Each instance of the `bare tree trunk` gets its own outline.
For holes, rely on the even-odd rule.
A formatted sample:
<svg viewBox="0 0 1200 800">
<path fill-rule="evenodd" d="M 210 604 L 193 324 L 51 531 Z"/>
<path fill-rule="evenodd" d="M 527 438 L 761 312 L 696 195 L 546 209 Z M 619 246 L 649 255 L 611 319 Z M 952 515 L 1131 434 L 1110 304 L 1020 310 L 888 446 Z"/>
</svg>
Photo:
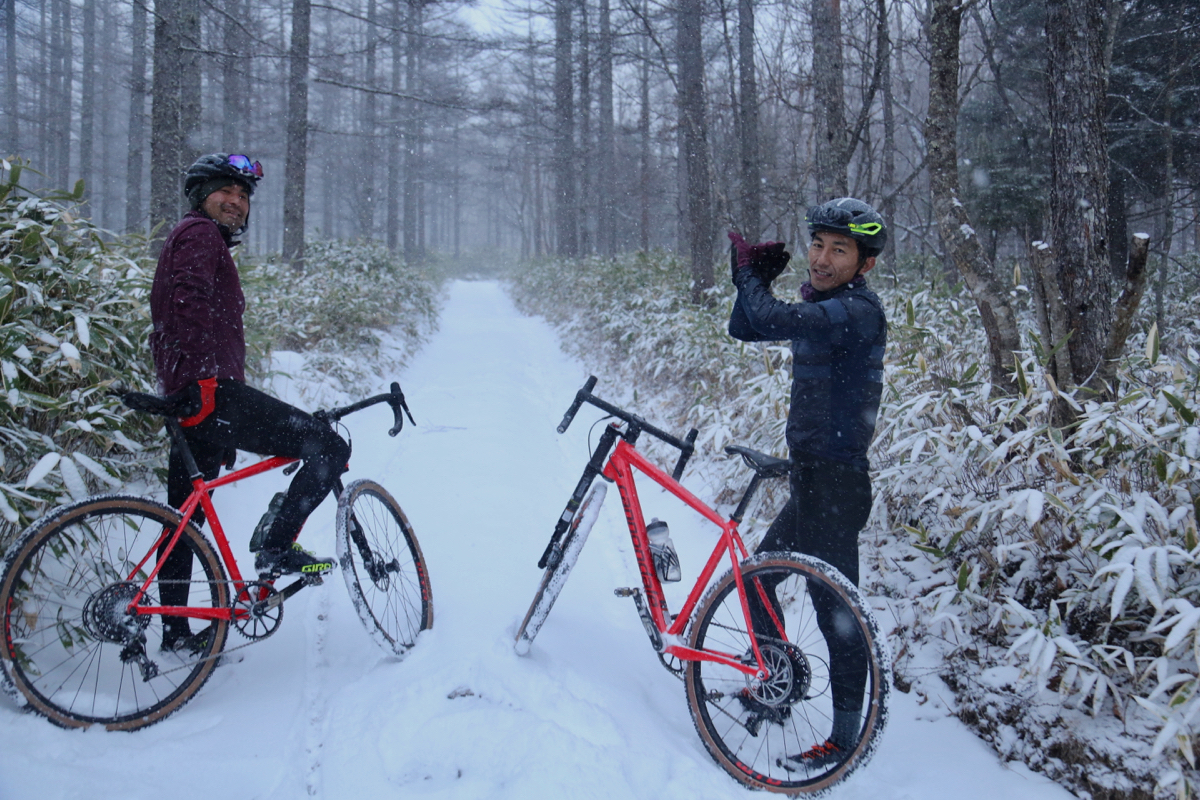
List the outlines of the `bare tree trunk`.
<svg viewBox="0 0 1200 800">
<path fill-rule="evenodd" d="M 712 212 L 712 191 L 708 151 L 704 85 L 704 61 L 702 43 L 703 0 L 678 0 L 677 52 L 679 61 L 679 101 L 683 157 L 687 172 L 686 203 L 687 207 L 686 232 L 692 272 L 691 298 L 695 304 L 706 302 L 706 291 L 714 285 L 713 250 L 715 239 L 715 223 Z"/>
<path fill-rule="evenodd" d="M 302 271 L 304 266 L 305 246 L 305 217 L 308 127 L 308 77 L 310 50 L 311 0 L 293 0 L 291 41 L 289 56 L 289 97 L 287 123 L 287 147 L 285 171 L 284 206 L 283 254 L 295 271 Z"/>
<path fill-rule="evenodd" d="M 57 66 L 57 89 L 56 106 L 54 110 L 57 121 L 54 140 L 56 151 L 55 163 L 56 169 L 56 181 L 59 188 L 70 189 L 72 112 L 73 102 L 73 41 L 71 15 L 72 3 L 68 0 L 59 0 L 58 7 L 57 49 L 55 55 Z"/>
<path fill-rule="evenodd" d="M 94 158 L 96 95 L 96 0 L 85 0 L 83 8 L 83 48 L 81 72 L 80 121 L 79 154 L 80 158 L 79 178 L 84 181 L 89 203 L 95 196 Z"/>
<path fill-rule="evenodd" d="M 576 187 L 574 168 L 574 112 L 572 70 L 572 0 L 555 0 L 555 47 L 554 51 L 555 69 L 553 90 L 555 107 L 554 150 L 555 198 L 555 218 L 558 255 L 568 257 L 577 256 L 579 252 Z"/>
<path fill-rule="evenodd" d="M 1108 388 L 1113 395 L 1117 394 L 1116 379 L 1116 365 L 1122 354 L 1145 288 L 1149 239 L 1144 233 L 1133 236 L 1129 251 L 1130 255 L 1126 272 L 1125 285 L 1114 309 L 1114 320 L 1105 345 L 1104 358 L 1099 370 L 1097 383 Z"/>
<path fill-rule="evenodd" d="M 822 202 L 831 198 L 845 196 L 848 192 L 848 134 L 846 125 L 844 91 L 844 67 L 840 8 L 841 0 L 812 0 L 810 13 L 813 41 L 813 86 L 815 109 L 815 165 L 818 194 L 817 200 Z"/>
<path fill-rule="evenodd" d="M 738 0 L 738 41 L 740 102 L 738 112 L 741 131 L 740 144 L 741 176 L 741 222 L 744 234 L 754 242 L 762 234 L 762 183 L 759 144 L 758 92 L 755 62 L 755 27 L 754 0 Z"/>
<path fill-rule="evenodd" d="M 593 252 L 594 246 L 591 240 L 591 209 L 594 204 L 594 191 L 592 185 L 594 158 L 591 118 L 591 103 L 592 99 L 591 80 L 592 63 L 590 44 L 590 23 L 587 6 L 588 0 L 579 0 L 577 32 L 578 47 L 576 60 L 578 64 L 579 86 L 576 115 L 580 126 L 578 143 L 574 159 L 577 180 L 579 255 L 587 255 Z"/>
<path fill-rule="evenodd" d="M 416 101 L 408 101 L 403 178 L 404 188 L 404 210 L 403 252 L 405 261 L 411 264 L 419 261 L 421 253 L 420 222 L 420 171 L 423 167 L 421 107 Z M 423 88 L 420 83 L 420 51 L 422 40 L 420 35 L 423 22 L 422 0 L 408 0 L 409 6 L 405 74 L 407 94 L 414 96 L 419 95 Z"/>
<path fill-rule="evenodd" d="M 224 7 L 226 13 L 222 21 L 224 49 L 226 53 L 222 61 L 222 93 L 221 146 L 232 152 L 240 152 L 245 146 L 243 139 L 246 123 L 246 96 L 249 91 L 244 69 L 245 57 L 250 55 L 248 38 L 243 27 L 246 17 L 244 3 L 240 0 L 225 0 Z"/>
<path fill-rule="evenodd" d="M 181 203 L 180 157 L 182 148 L 182 132 L 180 120 L 180 81 L 183 68 L 177 0 L 156 0 L 155 13 L 151 124 L 151 188 L 150 221 L 152 231 L 156 226 L 173 224 L 179 214 Z M 161 228 L 156 238 L 155 251 L 160 247 L 167 231 Z"/>
<path fill-rule="evenodd" d="M 202 80 L 200 56 L 201 40 L 200 0 L 174 0 L 180 10 L 181 67 L 180 88 L 180 124 L 181 136 L 178 169 L 183 170 L 201 155 L 198 140 L 202 115 Z"/>
<path fill-rule="evenodd" d="M 650 173 L 651 169 L 650 104 L 650 89 L 649 72 L 650 42 L 648 36 L 642 36 L 640 44 L 640 54 L 641 60 L 639 81 L 640 87 L 640 108 L 639 127 L 640 153 L 639 176 L 640 214 L 639 244 L 642 251 L 648 251 L 650 246 Z M 642 0 L 643 18 L 647 14 L 648 0 Z"/>
<path fill-rule="evenodd" d="M 881 67 L 883 136 L 883 166 L 882 181 L 884 196 L 880 209 L 882 215 L 892 228 L 893 233 L 888 237 L 882 257 L 891 270 L 893 277 L 897 276 L 896 247 L 898 237 L 895 233 L 896 203 L 895 159 L 896 153 L 896 129 L 893 105 L 892 63 L 893 58 L 887 9 L 887 0 L 876 0 L 877 12 L 880 19 L 879 32 L 885 39 L 880 46 L 885 55 Z"/>
<path fill-rule="evenodd" d="M 125 231 L 144 231 L 145 220 L 142 195 L 145 126 L 146 72 L 146 39 L 147 11 L 144 0 L 132 0 L 131 30 L 132 50 L 130 74 L 130 101 L 128 125 L 128 152 L 126 170 L 125 213 Z"/>
<path fill-rule="evenodd" d="M 386 242 L 390 251 L 395 252 L 400 248 L 402 220 L 401 216 L 403 164 L 401 150 L 402 137 L 400 121 L 403 117 L 403 102 L 399 96 L 402 87 L 403 73 L 403 64 L 400 27 L 402 22 L 401 7 L 402 0 L 393 0 L 391 19 L 392 32 L 391 89 L 393 93 L 390 106 L 392 122 L 389 126 L 388 143 L 388 157 Z"/>
<path fill-rule="evenodd" d="M 1165 294 L 1167 289 L 1170 261 L 1170 253 L 1173 242 L 1174 228 L 1174 149 L 1172 139 L 1170 110 L 1171 106 L 1170 89 L 1168 84 L 1167 96 L 1163 104 L 1167 111 L 1162 130 L 1165 156 L 1164 162 L 1163 225 L 1162 251 L 1155 283 L 1155 320 L 1160 336 L 1165 332 Z"/>
<path fill-rule="evenodd" d="M 1087 385 L 1099 372 L 1112 319 L 1109 283 L 1110 270 L 1104 236 L 1107 230 L 1108 162 L 1104 125 L 1107 77 L 1104 54 L 1106 0 L 1063 0 L 1047 4 L 1048 83 L 1051 157 L 1050 211 L 1052 240 L 1056 258 L 1057 288 L 1065 306 L 1072 334 L 1067 343 L 1074 385 Z"/>
<path fill-rule="evenodd" d="M 361 143 L 359 159 L 359 185 L 354 193 L 355 201 L 355 219 L 361 238 L 372 238 L 374 234 L 376 172 L 378 171 L 377 122 L 377 100 L 375 92 L 366 92 L 362 94 L 362 115 L 360 119 Z M 367 26 L 363 86 L 374 87 L 377 79 L 377 53 L 378 33 L 376 21 L 377 0 L 367 0 Z"/>
<path fill-rule="evenodd" d="M 610 0 L 600 0 L 599 21 L 599 90 L 598 193 L 599 203 L 598 226 L 598 246 L 600 254 L 612 256 L 617 252 L 617 218 L 616 207 L 619 201 L 616 189 L 616 174 L 615 131 L 613 97 L 613 39 Z"/>
<path fill-rule="evenodd" d="M 20 152 L 18 78 L 16 52 L 16 0 L 6 0 L 3 13 L 5 32 L 5 91 L 4 104 L 6 121 L 5 130 L 5 147 L 8 155 L 16 155 Z"/>
<path fill-rule="evenodd" d="M 928 28 L 930 52 L 930 94 L 928 115 L 924 128 L 928 152 L 927 161 L 934 212 L 948 259 L 955 265 L 974 296 L 988 338 L 991 383 L 1011 390 L 1013 382 L 1009 371 L 1013 364 L 1013 353 L 1021 346 L 1015 315 L 1005 292 L 986 257 L 959 196 L 957 145 L 958 87 L 960 32 L 963 7 L 957 0 L 933 0 Z"/>
</svg>

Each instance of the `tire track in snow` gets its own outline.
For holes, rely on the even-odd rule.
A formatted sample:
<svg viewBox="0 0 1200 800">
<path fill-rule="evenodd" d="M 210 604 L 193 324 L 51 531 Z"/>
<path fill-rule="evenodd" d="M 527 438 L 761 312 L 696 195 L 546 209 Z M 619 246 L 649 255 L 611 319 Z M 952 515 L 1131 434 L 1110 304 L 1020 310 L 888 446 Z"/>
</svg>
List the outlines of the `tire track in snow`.
<svg viewBox="0 0 1200 800">
<path fill-rule="evenodd" d="M 310 621 L 306 626 L 309 632 L 306 654 L 306 676 L 301 706 L 304 718 L 303 752 L 305 768 L 305 790 L 309 797 L 323 797 L 322 750 L 328 713 L 329 669 L 326 646 L 331 606 L 330 586 L 324 585 L 311 605 L 316 607 L 307 609 Z M 324 577 L 327 582 L 331 573 Z"/>
</svg>

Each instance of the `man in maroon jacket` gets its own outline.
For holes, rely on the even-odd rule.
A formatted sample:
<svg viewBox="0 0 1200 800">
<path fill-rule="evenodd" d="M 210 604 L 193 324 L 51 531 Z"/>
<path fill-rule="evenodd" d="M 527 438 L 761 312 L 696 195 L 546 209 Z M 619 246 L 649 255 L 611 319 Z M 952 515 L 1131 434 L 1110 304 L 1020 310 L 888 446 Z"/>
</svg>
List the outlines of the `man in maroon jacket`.
<svg viewBox="0 0 1200 800">
<path fill-rule="evenodd" d="M 294 543 L 304 521 L 335 485 L 349 459 L 349 446 L 331 428 L 298 409 L 246 385 L 244 372 L 245 348 L 242 320 L 245 304 L 237 269 L 229 250 L 248 225 L 251 196 L 263 173 L 260 165 L 243 155 L 209 154 L 198 159 L 187 172 L 184 190 L 192 208 L 168 235 L 159 258 L 151 294 L 151 310 L 154 327 L 150 342 L 161 393 L 189 396 L 200 411 L 181 422 L 197 465 L 208 481 L 217 477 L 222 462 L 230 462 L 237 449 L 304 460 L 276 514 L 259 524 L 266 530 L 254 564 L 261 576 L 274 578 L 286 573 L 322 574 L 333 567 L 333 558 L 317 558 Z M 165 605 L 186 605 L 192 554 L 187 548 L 176 548 L 160 572 L 160 592 Z M 200 650 L 207 643 L 208 630 L 192 634 L 187 618 L 164 617 L 163 650 Z M 168 474 L 168 503 L 178 508 L 191 492 L 191 482 L 181 454 L 172 445 Z M 194 519 L 203 525 L 203 512 L 198 510 Z"/>
</svg>

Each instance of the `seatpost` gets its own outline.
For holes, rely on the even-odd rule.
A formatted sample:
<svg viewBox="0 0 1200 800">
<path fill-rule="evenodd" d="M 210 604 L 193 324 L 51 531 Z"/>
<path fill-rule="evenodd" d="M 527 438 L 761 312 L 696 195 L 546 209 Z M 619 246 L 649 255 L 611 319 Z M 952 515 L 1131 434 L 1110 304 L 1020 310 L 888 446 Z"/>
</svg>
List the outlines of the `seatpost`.
<svg viewBox="0 0 1200 800">
<path fill-rule="evenodd" d="M 731 519 L 735 522 L 740 524 L 752 498 L 762 478 L 760 474 L 755 472 L 735 512 L 731 515 Z"/>
<path fill-rule="evenodd" d="M 200 480 L 203 476 L 186 441 L 182 428 L 175 417 L 166 417 L 165 423 L 172 440 L 177 447 L 182 456 L 191 481 Z"/>
</svg>

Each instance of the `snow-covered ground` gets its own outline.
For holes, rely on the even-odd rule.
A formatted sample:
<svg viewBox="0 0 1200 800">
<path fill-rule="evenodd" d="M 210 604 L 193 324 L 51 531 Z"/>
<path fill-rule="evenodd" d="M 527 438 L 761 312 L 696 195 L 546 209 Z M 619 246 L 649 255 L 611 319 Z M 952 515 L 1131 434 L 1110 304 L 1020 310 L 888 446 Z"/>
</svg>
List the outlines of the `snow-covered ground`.
<svg viewBox="0 0 1200 800">
<path fill-rule="evenodd" d="M 220 667 L 198 696 L 173 717 L 135 734 L 62 730 L 0 698 L 0 800 L 76 798 L 408 798 L 653 798 L 657 800 L 753 797 L 709 759 L 688 715 L 682 684 L 659 666 L 630 600 L 614 597 L 612 588 L 637 584 L 637 572 L 617 498 L 613 493 L 564 592 L 527 658 L 514 655 L 511 639 L 541 577 L 535 563 L 586 459 L 589 428 L 599 413 L 585 408 L 565 436 L 554 429 L 587 371 L 563 354 L 553 332 L 540 320 L 521 317 L 495 282 L 458 282 L 452 285 L 439 332 L 404 373 L 362 388 L 365 396 L 399 376 L 418 424 L 394 439 L 385 436 L 391 413 L 381 406 L 349 419 L 355 449 L 349 479 L 372 476 L 398 497 L 418 535 L 432 575 L 436 623 L 403 662 L 383 656 L 361 628 L 338 575 L 288 601 L 283 627 L 273 637 L 239 652 L 245 659 Z M 889 726 L 874 760 L 831 795 L 849 800 L 1066 799 L 1069 793 L 1023 767 L 1002 764 L 934 696 L 893 692 Z M 217 492 L 216 501 L 239 558 L 267 501 L 288 479 L 275 474 Z M 712 547 L 711 533 L 658 495 L 646 493 L 647 512 L 668 520 L 686 572 Z M 332 503 L 326 502 L 309 521 L 300 542 L 324 555 L 334 553 Z M 297 385 L 278 387 L 291 401 L 302 402 Z"/>
</svg>

